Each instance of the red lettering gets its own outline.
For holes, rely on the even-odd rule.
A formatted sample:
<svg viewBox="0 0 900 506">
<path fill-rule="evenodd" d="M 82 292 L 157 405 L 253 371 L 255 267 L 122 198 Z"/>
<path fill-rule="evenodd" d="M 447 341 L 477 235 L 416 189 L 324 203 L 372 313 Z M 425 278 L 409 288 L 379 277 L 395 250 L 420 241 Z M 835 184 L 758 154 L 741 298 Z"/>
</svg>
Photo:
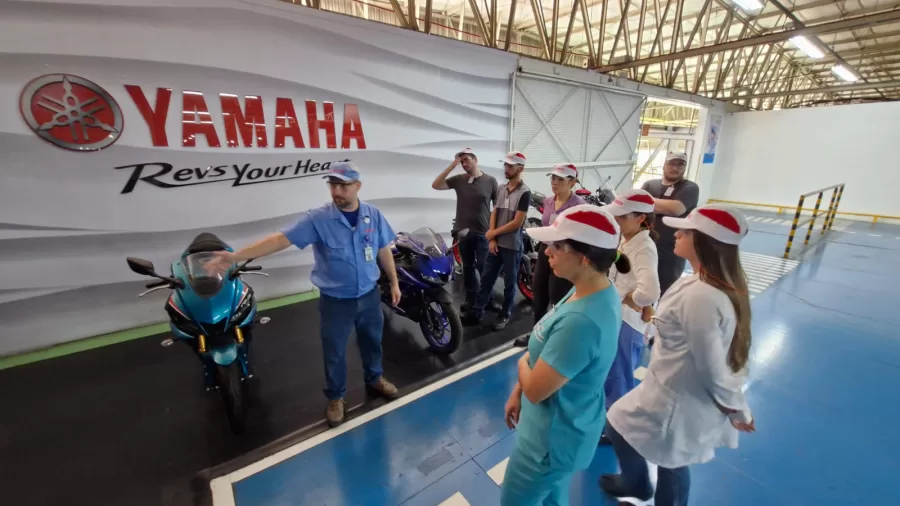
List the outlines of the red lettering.
<svg viewBox="0 0 900 506">
<path fill-rule="evenodd" d="M 154 110 L 150 105 L 140 86 L 132 85 L 125 85 L 126 90 L 131 97 L 137 108 L 147 124 L 150 131 L 152 145 L 158 147 L 164 147 L 168 146 L 167 136 L 165 127 L 172 90 L 167 88 L 157 88 L 156 93 L 156 106 Z"/>
<path fill-rule="evenodd" d="M 239 147 L 237 136 L 239 130 L 244 147 L 253 147 L 253 136 L 254 130 L 256 135 L 256 146 L 260 148 L 267 147 L 267 137 L 262 100 L 260 96 L 244 96 L 246 110 L 242 110 L 238 97 L 233 95 L 220 94 L 227 143 L 227 147 Z"/>
<path fill-rule="evenodd" d="M 306 100 L 306 107 L 310 144 L 310 148 L 319 148 L 319 129 L 325 130 L 326 136 L 326 144 L 328 149 L 336 149 L 336 141 L 334 115 L 334 104 L 331 102 L 324 102 L 323 106 L 325 117 L 320 120 L 317 114 L 317 106 L 315 101 L 311 100 Z"/>
<path fill-rule="evenodd" d="M 277 97 L 276 102 L 275 137 L 274 148 L 284 148 L 286 136 L 293 138 L 295 148 L 305 148 L 293 102 L 290 98 Z"/>
<path fill-rule="evenodd" d="M 341 149 L 350 149 L 350 140 L 356 140 L 357 149 L 366 149 L 366 144 L 360 118 L 357 104 L 345 104 L 343 118 L 342 138 Z"/>
<path fill-rule="evenodd" d="M 209 147 L 220 147 L 219 139 L 205 100 L 202 93 L 190 91 L 182 91 L 183 102 L 182 111 L 183 116 L 182 125 L 183 147 L 195 147 L 196 143 L 196 136 L 201 134 L 205 136 Z"/>
</svg>

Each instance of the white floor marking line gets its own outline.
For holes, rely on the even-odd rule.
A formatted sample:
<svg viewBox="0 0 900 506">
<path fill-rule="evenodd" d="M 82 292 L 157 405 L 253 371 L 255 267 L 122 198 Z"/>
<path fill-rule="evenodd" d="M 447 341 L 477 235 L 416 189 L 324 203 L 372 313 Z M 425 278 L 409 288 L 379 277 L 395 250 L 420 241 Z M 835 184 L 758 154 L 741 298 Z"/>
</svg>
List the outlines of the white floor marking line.
<svg viewBox="0 0 900 506">
<path fill-rule="evenodd" d="M 429 394 L 508 358 L 524 352 L 523 348 L 512 348 L 489 359 L 475 364 L 468 368 L 457 372 L 443 379 L 360 416 L 349 420 L 340 426 L 326 431 L 286 449 L 264 458 L 246 467 L 229 474 L 225 478 L 232 483 L 237 482 L 284 461 L 314 447 L 375 419 L 424 397 Z M 235 503 L 222 502 L 221 506 L 229 506 Z"/>
<path fill-rule="evenodd" d="M 471 506 L 470 504 L 461 493 L 457 492 L 452 496 L 438 505 L 439 506 Z"/>
<path fill-rule="evenodd" d="M 647 368 L 643 366 L 641 366 L 634 370 L 633 374 L 635 379 L 636 379 L 642 382 L 645 377 L 647 372 Z"/>
<path fill-rule="evenodd" d="M 509 456 L 487 472 L 488 476 L 499 486 L 503 486 L 502 485 L 509 460 Z"/>
<path fill-rule="evenodd" d="M 869 236 L 876 237 L 880 237 L 883 235 L 879 234 L 870 234 L 872 233 L 868 234 Z"/>
<path fill-rule="evenodd" d="M 212 494 L 212 503 L 216 506 L 235 506 L 236 504 L 231 481 L 229 480 L 227 476 L 212 479 L 210 485 Z"/>
</svg>

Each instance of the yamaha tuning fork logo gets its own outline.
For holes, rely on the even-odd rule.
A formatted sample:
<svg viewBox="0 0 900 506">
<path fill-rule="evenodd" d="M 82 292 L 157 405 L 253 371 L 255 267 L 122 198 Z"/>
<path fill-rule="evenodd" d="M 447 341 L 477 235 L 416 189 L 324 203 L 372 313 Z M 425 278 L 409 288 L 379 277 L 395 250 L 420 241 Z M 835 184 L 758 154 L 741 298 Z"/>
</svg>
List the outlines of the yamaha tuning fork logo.
<svg viewBox="0 0 900 506">
<path fill-rule="evenodd" d="M 109 93 L 94 82 L 74 75 L 58 74 L 51 74 L 36 78 L 26 85 L 20 97 L 20 111 L 28 126 L 41 138 L 61 148 L 76 151 L 95 151 L 103 149 L 115 143 L 121 134 L 124 126 L 123 115 L 119 105 Z"/>
</svg>

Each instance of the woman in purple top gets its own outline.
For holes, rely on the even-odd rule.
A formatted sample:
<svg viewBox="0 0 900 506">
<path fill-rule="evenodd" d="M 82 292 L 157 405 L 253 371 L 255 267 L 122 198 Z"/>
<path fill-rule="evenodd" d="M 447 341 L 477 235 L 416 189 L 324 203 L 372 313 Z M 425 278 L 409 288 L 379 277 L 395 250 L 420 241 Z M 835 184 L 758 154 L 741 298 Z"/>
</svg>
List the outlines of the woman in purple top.
<svg viewBox="0 0 900 506">
<path fill-rule="evenodd" d="M 546 245 L 542 243 L 539 247 L 537 263 L 533 278 L 533 302 L 534 322 L 536 323 L 545 315 L 549 308 L 567 294 L 572 287 L 572 283 L 562 278 L 555 276 L 549 266 L 548 258 L 545 253 Z M 558 214 L 571 207 L 584 204 L 584 200 L 573 192 L 577 177 L 577 168 L 571 164 L 556 164 L 548 175 L 551 176 L 551 187 L 553 195 L 545 199 L 542 218 L 542 226 L 549 226 L 556 218 Z"/>
</svg>

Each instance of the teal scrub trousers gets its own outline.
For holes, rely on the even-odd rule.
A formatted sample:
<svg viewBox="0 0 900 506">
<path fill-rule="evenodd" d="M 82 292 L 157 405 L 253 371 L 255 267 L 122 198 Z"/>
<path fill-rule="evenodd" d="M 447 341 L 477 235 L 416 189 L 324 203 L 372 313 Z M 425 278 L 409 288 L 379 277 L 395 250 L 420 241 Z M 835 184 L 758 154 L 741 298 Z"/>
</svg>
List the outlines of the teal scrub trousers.
<svg viewBox="0 0 900 506">
<path fill-rule="evenodd" d="M 542 456 L 526 450 L 517 443 L 506 469 L 501 491 L 501 506 L 569 506 L 569 491 L 571 480 L 574 474 L 573 470 L 552 469 L 549 464 L 549 456 L 545 451 Z"/>
</svg>

